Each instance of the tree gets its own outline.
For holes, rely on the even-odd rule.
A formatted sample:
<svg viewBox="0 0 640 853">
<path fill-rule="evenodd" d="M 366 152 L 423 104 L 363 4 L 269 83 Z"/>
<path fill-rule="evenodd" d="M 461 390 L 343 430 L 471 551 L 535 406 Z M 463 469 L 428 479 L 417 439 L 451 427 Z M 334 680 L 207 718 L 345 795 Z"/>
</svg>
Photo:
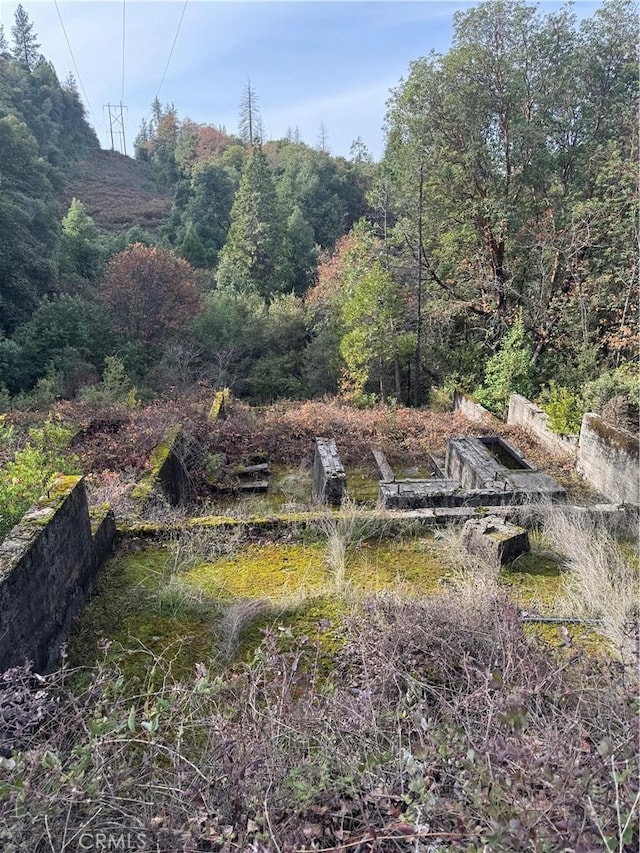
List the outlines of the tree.
<svg viewBox="0 0 640 853">
<path fill-rule="evenodd" d="M 388 272 L 378 260 L 341 299 L 342 316 L 345 332 L 340 342 L 340 350 L 346 365 L 348 383 L 358 397 L 362 395 L 368 383 L 376 376 L 380 400 L 385 401 L 385 377 L 393 369 L 396 399 L 401 397 L 400 367 L 415 349 L 415 336 L 404 330 L 404 311 L 399 289 Z"/>
<path fill-rule="evenodd" d="M 375 236 L 373 225 L 360 220 L 347 235 L 339 240 L 332 256 L 323 259 L 318 270 L 318 283 L 307 295 L 307 306 L 315 315 L 315 324 L 322 331 L 312 349 L 319 352 L 326 363 L 332 363 L 331 354 L 324 348 L 337 343 L 345 373 L 343 388 L 358 398 L 376 381 L 379 394 L 383 400 L 391 386 L 397 399 L 403 398 L 406 385 L 402 382 L 409 358 L 415 347 L 415 337 L 407 327 L 407 309 L 406 292 L 395 281 L 382 262 L 385 244 Z"/>
<path fill-rule="evenodd" d="M 12 34 L 14 45 L 12 52 L 14 57 L 27 71 L 32 72 L 41 57 L 39 53 L 40 44 L 37 41 L 37 37 L 32 32 L 33 28 L 33 24 L 30 20 L 28 15 L 20 3 L 15 11 L 15 23 L 12 27 Z"/>
<path fill-rule="evenodd" d="M 236 183 L 235 177 L 218 159 L 196 164 L 191 173 L 176 240 L 182 245 L 181 253 L 196 266 L 215 266 L 219 253 L 225 243 L 229 230 Z M 190 230 L 192 232 L 188 239 L 190 255 L 184 252 L 184 243 Z"/>
<path fill-rule="evenodd" d="M 287 264 L 288 251 L 284 241 L 286 236 L 271 174 L 264 153 L 260 147 L 255 145 L 243 169 L 241 181 L 231 212 L 231 223 L 227 241 L 220 255 L 220 262 L 217 274 L 217 283 L 220 288 L 230 287 L 241 293 L 256 293 L 268 300 L 276 293 L 289 290 L 291 285 L 291 274 Z"/>
<path fill-rule="evenodd" d="M 60 245 L 58 249 L 59 269 L 62 278 L 78 278 L 91 281 L 96 279 L 99 275 L 103 252 L 98 230 L 92 218 L 88 215 L 84 206 L 79 200 L 73 197 L 67 213 L 62 221 Z M 74 282 L 67 282 L 66 287 L 73 286 Z"/>
<path fill-rule="evenodd" d="M 8 45 L 5 34 L 3 25 L 0 23 L 0 52 L 4 52 L 8 49 Z"/>
<path fill-rule="evenodd" d="M 510 394 L 516 392 L 527 396 L 532 393 L 533 387 L 532 377 L 533 372 L 531 344 L 523 323 L 522 313 L 519 313 L 511 328 L 505 337 L 501 347 L 487 362 L 485 372 L 485 380 L 482 386 L 475 391 L 475 396 L 478 401 L 500 416 L 505 416 Z"/>
<path fill-rule="evenodd" d="M 127 340 L 150 344 L 158 344 L 175 334 L 201 311 L 201 298 L 195 283 L 192 267 L 183 259 L 176 257 L 171 251 L 135 244 L 133 246 L 113 257 L 107 266 L 100 293 L 101 300 L 113 318 L 116 329 L 122 333 Z"/>
<path fill-rule="evenodd" d="M 576 320 L 596 291 L 591 271 L 602 264 L 610 237 L 598 244 L 582 215 L 598 187 L 605 193 L 598 173 L 608 154 L 628 158 L 636 148 L 628 142 L 637 137 L 638 80 L 635 70 L 634 5 L 626 0 L 611 0 L 578 27 L 569 9 L 543 16 L 519 0 L 493 0 L 456 14 L 453 48 L 443 57 L 435 54 L 412 63 L 408 77 L 395 91 L 388 105 L 385 171 L 389 178 L 395 252 L 391 262 L 414 279 L 417 301 L 429 304 L 429 316 L 441 318 L 438 333 L 449 352 L 462 332 L 471 341 L 485 340 L 493 351 L 521 308 L 525 325 L 533 334 L 533 359 L 541 361 L 546 348 L 554 349 L 553 364 L 571 359 L 586 326 Z M 630 315 L 624 308 L 629 293 L 633 302 L 632 269 L 626 262 L 627 274 L 614 302 L 621 329 Z M 598 219 L 605 220 L 605 204 L 599 207 Z M 616 275 L 621 281 L 622 266 L 618 258 Z M 596 325 L 603 319 L 601 305 Z M 424 312 L 417 310 L 418 326 Z"/>
<path fill-rule="evenodd" d="M 54 299 L 42 301 L 30 319 L 17 330 L 13 339 L 20 349 L 17 355 L 15 371 L 9 384 L 13 391 L 32 387 L 36 381 L 52 369 L 60 374 L 68 389 L 74 382 L 74 378 L 81 374 L 97 375 L 104 359 L 113 349 L 115 341 L 109 320 L 103 308 L 94 301 L 65 294 Z"/>
<path fill-rule="evenodd" d="M 252 146 L 256 143 L 261 142 L 263 134 L 262 121 L 258 105 L 258 100 L 256 92 L 248 77 L 246 87 L 243 93 L 240 104 L 240 113 L 238 129 L 240 138 L 246 143 Z"/>
<path fill-rule="evenodd" d="M 9 334 L 30 316 L 41 298 L 55 289 L 55 271 L 53 256 L 56 240 L 56 221 L 52 187 L 48 177 L 46 164 L 38 155 L 38 145 L 25 123 L 12 114 L 0 119 L 0 180 L 2 187 L 0 194 L 0 329 Z"/>
</svg>

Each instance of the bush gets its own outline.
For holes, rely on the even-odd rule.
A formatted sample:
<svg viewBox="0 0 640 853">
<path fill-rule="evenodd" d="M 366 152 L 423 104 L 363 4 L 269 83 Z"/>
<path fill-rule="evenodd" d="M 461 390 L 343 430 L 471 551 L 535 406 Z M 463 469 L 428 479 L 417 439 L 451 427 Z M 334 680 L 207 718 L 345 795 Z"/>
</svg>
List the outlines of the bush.
<svg viewBox="0 0 640 853">
<path fill-rule="evenodd" d="M 617 368 L 602 373 L 598 378 L 586 383 L 583 387 L 580 395 L 583 411 L 590 411 L 605 416 L 609 420 L 620 422 L 622 426 L 628 426 L 633 429 L 637 427 L 637 415 L 640 404 L 640 374 L 637 363 L 626 362 Z M 616 408 L 619 414 L 616 418 Z"/>
<path fill-rule="evenodd" d="M 548 388 L 543 390 L 538 403 L 549 416 L 549 424 L 552 430 L 562 435 L 573 435 L 579 433 L 581 425 L 583 410 L 580 404 L 579 395 L 566 387 L 560 386 L 552 379 Z"/>
<path fill-rule="evenodd" d="M 29 441 L 24 447 L 16 452 L 0 473 L 0 539 L 4 538 L 13 525 L 16 524 L 29 507 L 44 491 L 48 483 L 54 475 L 61 472 L 69 474 L 77 472 L 78 468 L 77 460 L 66 451 L 74 430 L 50 419 L 41 427 L 29 429 Z M 0 421 L 0 443 L 12 442 L 12 430 Z"/>
<path fill-rule="evenodd" d="M 142 850 L 219 850 L 376 849 L 383 853 L 413 849 L 490 850 L 494 853 L 601 849 L 636 850 L 639 835 L 633 816 L 638 803 L 636 690 L 625 686 L 613 668 L 575 655 L 558 659 L 549 649 L 526 639 L 514 607 L 497 597 L 464 598 L 456 594 L 408 604 L 384 597 L 367 601 L 364 613 L 346 621 L 342 643 L 328 672 L 319 665 L 318 649 L 283 626 L 266 632 L 251 661 L 227 675 L 201 661 L 192 677 L 176 683 L 171 670 L 175 649 L 167 650 L 167 661 L 144 650 L 143 682 L 129 690 L 121 668 L 123 649 L 113 648 L 79 689 L 77 674 L 66 670 L 36 679 L 26 667 L 8 671 L 0 684 L 0 707 L 6 708 L 0 746 L 11 758 L 0 758 L 0 841 L 6 853 L 40 849 L 45 835 L 50 848 L 63 850 L 71 838 L 91 838 L 95 832 L 130 833 Z"/>
</svg>

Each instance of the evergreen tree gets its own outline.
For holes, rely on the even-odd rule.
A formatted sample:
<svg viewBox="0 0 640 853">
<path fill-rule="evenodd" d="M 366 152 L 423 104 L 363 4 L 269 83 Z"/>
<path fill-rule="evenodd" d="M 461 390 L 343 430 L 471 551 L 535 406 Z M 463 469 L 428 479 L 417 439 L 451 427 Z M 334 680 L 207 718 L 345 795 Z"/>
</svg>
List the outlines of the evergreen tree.
<svg viewBox="0 0 640 853">
<path fill-rule="evenodd" d="M 279 210 L 273 179 L 264 153 L 260 147 L 254 147 L 244 169 L 231 213 L 231 222 L 228 239 L 221 253 L 217 279 L 219 288 L 230 287 L 241 293 L 257 293 L 269 300 L 275 293 L 290 290 L 291 276 L 287 263 L 285 232 Z"/>
<path fill-rule="evenodd" d="M 78 285 L 77 279 L 93 281 L 98 277 L 100 270 L 103 253 L 98 230 L 92 218 L 88 215 L 84 206 L 79 200 L 73 197 L 67 213 L 62 221 L 60 246 L 58 250 L 61 285 L 66 291 L 75 289 Z"/>
<path fill-rule="evenodd" d="M 187 186 L 187 200 L 183 203 L 182 222 L 177 234 L 177 243 L 183 243 L 181 254 L 196 266 L 215 266 L 219 253 L 225 243 L 229 229 L 236 182 L 229 170 L 218 161 L 208 161 L 195 166 Z M 190 228 L 194 236 L 189 238 L 191 255 L 184 252 L 184 241 Z M 197 238 L 203 252 L 197 259 L 193 254 L 194 246 L 193 237 Z M 176 196 L 176 208 L 179 200 Z"/>
<path fill-rule="evenodd" d="M 8 49 L 8 45 L 5 34 L 3 25 L 0 23 L 0 52 L 4 52 Z"/>
<path fill-rule="evenodd" d="M 41 58 L 39 51 L 40 45 L 37 41 L 37 36 L 32 33 L 33 28 L 33 24 L 30 20 L 28 15 L 20 3 L 15 11 L 15 23 L 12 27 L 12 34 L 14 45 L 12 53 L 16 60 L 31 73 Z"/>
</svg>

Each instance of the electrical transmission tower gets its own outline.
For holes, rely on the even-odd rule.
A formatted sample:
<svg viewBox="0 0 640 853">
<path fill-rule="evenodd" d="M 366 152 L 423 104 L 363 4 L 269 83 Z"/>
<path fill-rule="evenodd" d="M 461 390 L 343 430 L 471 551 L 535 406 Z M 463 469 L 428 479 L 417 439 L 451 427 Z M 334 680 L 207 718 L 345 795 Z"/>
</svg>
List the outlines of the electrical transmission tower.
<svg viewBox="0 0 640 853">
<path fill-rule="evenodd" d="M 109 133 L 111 144 L 111 150 L 117 150 L 126 155 L 125 121 L 124 117 L 127 107 L 120 103 L 116 105 L 111 104 L 103 105 L 103 110 L 108 110 L 109 124 Z M 118 146 L 116 149 L 116 141 Z"/>
</svg>

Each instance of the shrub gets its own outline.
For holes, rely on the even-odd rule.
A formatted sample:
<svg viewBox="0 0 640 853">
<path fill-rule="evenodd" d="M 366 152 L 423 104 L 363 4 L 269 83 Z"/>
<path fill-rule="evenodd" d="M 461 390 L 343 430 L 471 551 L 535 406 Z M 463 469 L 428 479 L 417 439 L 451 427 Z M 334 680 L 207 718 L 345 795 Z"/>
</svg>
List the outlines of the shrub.
<svg viewBox="0 0 640 853">
<path fill-rule="evenodd" d="M 0 840 L 6 853 L 40 849 L 43 837 L 51 849 L 65 849 L 71 840 L 102 832 L 130 833 L 144 850 L 224 850 L 375 849 L 382 851 L 445 849 L 500 853 L 569 850 L 637 849 L 638 831 L 633 816 L 639 800 L 635 767 L 638 753 L 637 692 L 624 686 L 613 668 L 577 656 L 558 658 L 547 648 L 526 639 L 514 608 L 495 595 L 466 600 L 457 594 L 410 604 L 383 597 L 367 601 L 364 614 L 347 620 L 344 640 L 329 671 L 318 666 L 318 650 L 304 638 L 296 639 L 286 627 L 267 631 L 252 660 L 227 675 L 219 675 L 202 661 L 182 683 L 172 678 L 170 649 L 165 660 L 151 655 L 140 684 L 131 693 L 121 671 L 122 649 L 111 649 L 89 679 L 67 670 L 35 678 L 26 667 L 8 671 L 0 682 L 0 706 L 5 710 L 0 746 L 11 758 L 0 758 Z M 233 613 L 232 635 L 245 617 Z"/>
<path fill-rule="evenodd" d="M 0 539 L 4 537 L 34 501 L 42 494 L 53 475 L 59 472 L 70 474 L 78 470 L 77 460 L 66 451 L 73 434 L 73 430 L 49 418 L 41 428 L 33 428 L 29 430 L 29 441 L 22 449 L 18 450 L 0 473 Z M 0 440 L 11 440 L 10 428 L 3 426 L 0 420 Z"/>
<path fill-rule="evenodd" d="M 580 404 L 579 396 L 569 388 L 559 385 L 552 379 L 548 388 L 544 390 L 537 402 L 549 416 L 549 424 L 552 430 L 562 435 L 573 435 L 579 433 L 581 425 L 583 410 Z"/>
</svg>

